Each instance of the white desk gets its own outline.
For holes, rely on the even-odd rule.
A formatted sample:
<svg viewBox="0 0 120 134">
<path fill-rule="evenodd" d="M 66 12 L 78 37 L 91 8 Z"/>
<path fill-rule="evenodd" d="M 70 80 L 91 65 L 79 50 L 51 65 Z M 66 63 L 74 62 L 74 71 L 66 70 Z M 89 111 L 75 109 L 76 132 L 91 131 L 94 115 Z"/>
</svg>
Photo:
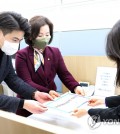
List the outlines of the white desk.
<svg viewBox="0 0 120 134">
<path fill-rule="evenodd" d="M 79 133 L 83 132 L 85 134 L 95 134 L 93 133 L 101 134 L 102 131 L 103 133 L 103 131 L 110 134 L 114 131 L 119 130 L 119 123 L 113 124 L 115 123 L 104 123 L 106 122 L 102 123 L 103 122 L 95 124 L 94 127 L 90 127 L 89 123 L 90 124 L 93 122 L 91 121 L 90 123 L 90 116 L 88 115 L 84 116 L 81 118 L 74 117 L 67 113 L 59 111 L 60 110 L 56 110 L 53 108 L 48 108 L 50 109 L 46 112 L 42 114 L 34 114 L 29 117 L 30 118 L 39 122 L 43 122 L 45 123 L 54 125 L 54 127 L 59 126 L 64 129 L 68 129 L 69 130 L 73 132 L 71 133 Z M 80 108 L 84 108 L 88 107 L 87 104 L 85 104 Z M 103 108 L 106 106 L 102 105 L 100 106 L 98 106 L 95 108 L 99 107 Z M 57 133 L 60 133 L 58 130 Z M 99 98 L 101 98 L 100 96 Z"/>
<path fill-rule="evenodd" d="M 90 129 L 87 123 L 88 117 L 89 117 L 88 115 L 83 117 L 79 119 L 70 119 L 66 117 L 67 118 L 61 118 L 59 121 L 59 117 L 53 118 L 52 120 L 50 119 L 48 120 L 47 116 L 45 121 L 45 118 L 43 118 L 43 114 L 41 114 L 40 113 L 39 118 L 35 119 L 31 119 L 23 117 L 21 117 L 17 115 L 10 113 L 2 111 L 0 111 L 0 134 L 49 134 L 53 133 L 62 134 L 81 134 L 79 133 L 86 134 L 96 134 L 107 133 L 111 134 L 114 132 L 119 132 L 119 124 L 113 125 L 113 123 L 110 123 L 106 125 L 105 123 L 98 124 L 99 127 L 95 129 Z"/>
<path fill-rule="evenodd" d="M 49 124 L 51 124 L 55 127 L 52 129 L 56 129 L 56 125 L 57 126 L 61 127 L 61 131 L 57 131 L 56 133 L 60 133 L 61 134 L 65 133 L 65 134 L 68 132 L 66 131 L 61 132 L 63 128 L 64 129 L 70 130 L 70 133 L 75 133 L 75 134 L 79 133 L 90 134 L 96 134 L 107 133 L 112 134 L 114 132 L 119 131 L 119 126 L 120 124 L 119 123 L 113 124 L 115 123 L 107 123 L 103 122 L 105 123 L 100 122 L 102 123 L 97 123 L 94 128 L 94 129 L 89 126 L 88 123 L 89 117 L 90 119 L 89 115 L 83 116 L 82 118 L 78 118 L 74 117 L 73 119 L 73 117 L 69 118 L 70 117 L 66 115 L 66 117 L 64 114 L 59 115 L 57 112 L 56 115 L 54 115 L 45 113 L 43 114 L 38 115 L 36 114 L 32 115 L 30 118 L 39 122 L 43 122 Z"/>
<path fill-rule="evenodd" d="M 6 112 L 0 110 L 0 134 L 51 134 L 55 133 L 64 134 L 74 134 L 74 131 L 58 126 L 43 122 L 44 121 L 38 121 L 31 119 L 19 116 L 12 113 Z"/>
</svg>

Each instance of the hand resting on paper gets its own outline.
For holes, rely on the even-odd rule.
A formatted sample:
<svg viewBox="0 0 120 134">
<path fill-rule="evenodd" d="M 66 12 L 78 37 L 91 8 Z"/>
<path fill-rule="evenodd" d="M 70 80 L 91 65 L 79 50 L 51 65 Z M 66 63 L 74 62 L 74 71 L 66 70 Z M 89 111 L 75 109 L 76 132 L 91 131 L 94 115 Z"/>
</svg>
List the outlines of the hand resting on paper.
<svg viewBox="0 0 120 134">
<path fill-rule="evenodd" d="M 99 105 L 104 104 L 104 99 L 92 98 L 88 101 L 88 105 L 90 106 L 94 106 L 92 107 Z"/>
<path fill-rule="evenodd" d="M 88 106 L 93 106 L 91 107 L 97 106 L 103 104 L 104 104 L 104 99 L 92 98 L 88 101 Z M 74 116 L 78 117 L 79 118 L 87 114 L 88 112 L 88 110 L 86 109 L 75 109 L 72 114 Z"/>
<path fill-rule="evenodd" d="M 75 93 L 80 95 L 85 96 L 85 94 L 84 90 L 81 86 L 77 86 L 74 90 Z"/>
<path fill-rule="evenodd" d="M 87 114 L 88 113 L 86 109 L 75 109 L 72 114 L 72 116 L 75 116 L 79 118 Z"/>
<path fill-rule="evenodd" d="M 52 90 L 51 90 L 50 89 L 49 94 L 54 100 L 56 97 L 60 97 L 60 93 L 59 95 L 56 91 Z"/>
</svg>

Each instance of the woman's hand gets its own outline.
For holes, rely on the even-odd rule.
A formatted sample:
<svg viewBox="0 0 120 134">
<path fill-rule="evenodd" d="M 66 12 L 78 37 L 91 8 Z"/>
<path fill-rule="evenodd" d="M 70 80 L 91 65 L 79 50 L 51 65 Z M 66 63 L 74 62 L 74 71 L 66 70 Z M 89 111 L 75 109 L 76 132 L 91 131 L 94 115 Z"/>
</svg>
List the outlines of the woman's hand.
<svg viewBox="0 0 120 134">
<path fill-rule="evenodd" d="M 76 109 L 74 110 L 72 115 L 78 117 L 79 118 L 87 114 L 87 110 L 83 109 Z"/>
<path fill-rule="evenodd" d="M 53 99 L 60 96 L 60 94 L 59 94 L 55 91 L 54 90 L 50 90 L 49 93 L 49 94 Z"/>
<path fill-rule="evenodd" d="M 95 106 L 99 105 L 104 104 L 104 100 L 103 99 L 91 98 L 88 102 L 89 104 L 87 105 L 91 106 Z"/>
<path fill-rule="evenodd" d="M 75 93 L 78 94 L 82 95 L 83 97 L 85 94 L 84 90 L 81 86 L 77 86 L 74 90 Z"/>
<path fill-rule="evenodd" d="M 24 103 L 23 108 L 32 113 L 37 114 L 42 113 L 48 110 L 47 107 L 40 103 L 34 100 L 24 100 Z"/>
</svg>

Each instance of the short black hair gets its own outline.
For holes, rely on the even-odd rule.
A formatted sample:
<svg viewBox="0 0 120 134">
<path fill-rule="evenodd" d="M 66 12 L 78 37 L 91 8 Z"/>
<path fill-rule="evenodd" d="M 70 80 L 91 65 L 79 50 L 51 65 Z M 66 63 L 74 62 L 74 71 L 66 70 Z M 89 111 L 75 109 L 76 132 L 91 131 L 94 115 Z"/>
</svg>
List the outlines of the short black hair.
<svg viewBox="0 0 120 134">
<path fill-rule="evenodd" d="M 39 33 L 40 28 L 45 25 L 48 25 L 50 29 L 50 35 L 51 37 L 49 43 L 50 44 L 53 38 L 53 23 L 47 18 L 43 16 L 36 16 L 32 17 L 29 21 L 29 23 L 31 27 L 31 32 L 30 37 L 25 40 L 28 45 L 32 46 L 33 45 L 33 41 L 35 40 Z"/>
<path fill-rule="evenodd" d="M 30 27 L 27 19 L 21 16 L 22 15 L 15 12 L 8 11 L 4 12 L 0 12 L 0 28 L 5 36 L 7 33 L 10 33 L 15 30 L 20 30 L 25 32 L 24 39 L 25 37 L 25 39 L 29 37 L 30 33 Z"/>
</svg>

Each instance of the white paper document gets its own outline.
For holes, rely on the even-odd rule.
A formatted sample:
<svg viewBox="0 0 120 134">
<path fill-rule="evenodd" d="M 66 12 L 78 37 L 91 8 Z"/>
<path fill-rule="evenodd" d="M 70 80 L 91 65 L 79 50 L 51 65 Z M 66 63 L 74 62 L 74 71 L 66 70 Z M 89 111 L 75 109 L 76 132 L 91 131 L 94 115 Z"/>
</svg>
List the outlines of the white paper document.
<svg viewBox="0 0 120 134">
<path fill-rule="evenodd" d="M 38 121 L 42 121 L 53 125 L 59 126 L 73 130 L 77 130 L 75 131 L 82 129 L 81 126 L 79 119 L 73 116 L 70 116 L 72 115 L 64 112 L 61 112 L 61 111 L 51 108 L 53 109 L 49 108 L 47 108 L 49 109 L 45 112 L 41 114 L 33 114 L 27 118 L 30 118 Z"/>
<path fill-rule="evenodd" d="M 88 102 L 88 97 L 80 96 L 80 95 L 68 92 L 64 94 L 57 98 L 53 101 L 47 102 L 45 105 L 49 108 L 53 108 L 60 111 L 68 113 L 71 113 L 75 108 L 79 108 L 79 107 Z"/>
<path fill-rule="evenodd" d="M 88 126 L 87 121 L 89 117 L 87 114 L 84 118 L 84 116 L 80 118 L 78 118 L 74 116 L 72 116 L 73 110 L 76 108 L 85 108 L 85 110 L 88 106 L 90 108 L 87 104 L 89 97 L 85 97 L 75 94 L 69 92 L 67 93 L 66 93 L 57 98 L 53 101 L 52 101 L 45 103 L 48 109 L 47 111 L 41 114 L 33 114 L 27 118 L 30 118 L 42 122 L 40 121 L 47 123 L 57 126 L 60 126 L 74 131 L 78 133 L 81 132 L 88 134 L 87 130 Z M 58 133 L 60 133 L 59 131 Z"/>
<path fill-rule="evenodd" d="M 108 97 L 106 96 L 110 96 L 114 95 L 115 91 L 115 80 L 116 76 L 117 68 L 109 67 L 98 67 L 97 70 L 96 80 L 95 87 L 95 93 L 94 95 L 104 96 Z"/>
</svg>

